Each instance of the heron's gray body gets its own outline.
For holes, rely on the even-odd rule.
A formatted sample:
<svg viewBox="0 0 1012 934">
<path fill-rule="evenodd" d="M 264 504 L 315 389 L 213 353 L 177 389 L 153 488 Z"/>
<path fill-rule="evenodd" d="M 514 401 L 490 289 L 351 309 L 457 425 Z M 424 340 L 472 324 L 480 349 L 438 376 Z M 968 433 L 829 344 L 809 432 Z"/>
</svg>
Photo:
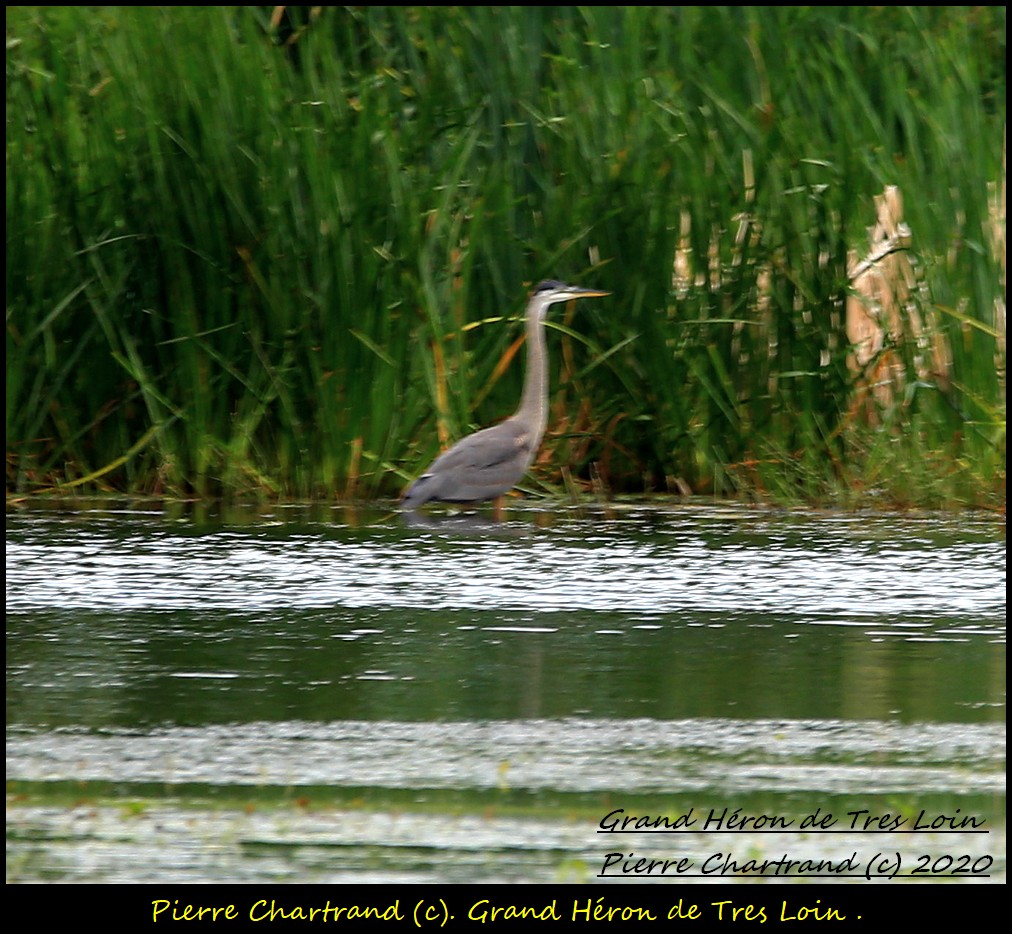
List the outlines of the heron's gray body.
<svg viewBox="0 0 1012 934">
<path fill-rule="evenodd" d="M 608 293 L 571 286 L 549 279 L 539 284 L 533 291 L 528 307 L 526 330 L 528 346 L 528 365 L 520 406 L 513 416 L 501 423 L 469 435 L 439 456 L 402 496 L 401 505 L 411 510 L 431 500 L 460 503 L 493 499 L 508 491 L 520 481 L 534 460 L 547 424 L 548 373 L 544 329 L 545 316 L 551 304 L 573 298 L 607 295 Z"/>
<path fill-rule="evenodd" d="M 463 439 L 473 443 L 453 446 L 437 458 L 424 474 L 415 481 L 404 495 L 402 503 L 406 508 L 413 508 L 431 500 L 450 502 L 476 502 L 494 498 L 517 484 L 522 478 L 534 459 L 540 437 L 535 437 L 513 417 L 498 425 L 485 429 Z"/>
</svg>

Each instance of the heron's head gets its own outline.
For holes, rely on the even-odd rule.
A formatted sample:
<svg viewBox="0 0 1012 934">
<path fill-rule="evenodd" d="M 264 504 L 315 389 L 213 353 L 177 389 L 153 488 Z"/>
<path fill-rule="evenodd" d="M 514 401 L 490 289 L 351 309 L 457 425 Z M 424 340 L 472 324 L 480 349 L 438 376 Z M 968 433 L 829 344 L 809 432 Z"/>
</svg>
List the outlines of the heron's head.
<svg viewBox="0 0 1012 934">
<path fill-rule="evenodd" d="M 543 280 L 532 291 L 530 301 L 530 307 L 539 316 L 543 315 L 552 304 L 573 299 L 588 297 L 598 297 L 610 295 L 609 292 L 585 288 L 580 286 L 569 285 L 556 280 Z"/>
</svg>

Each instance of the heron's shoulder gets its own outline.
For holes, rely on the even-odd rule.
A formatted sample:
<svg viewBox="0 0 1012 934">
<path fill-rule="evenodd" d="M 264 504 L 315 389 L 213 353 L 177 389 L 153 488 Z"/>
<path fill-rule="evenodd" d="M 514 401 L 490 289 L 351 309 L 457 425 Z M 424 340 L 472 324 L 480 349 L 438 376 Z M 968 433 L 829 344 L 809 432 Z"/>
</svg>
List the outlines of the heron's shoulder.
<svg viewBox="0 0 1012 934">
<path fill-rule="evenodd" d="M 531 437 L 530 428 L 514 415 L 502 422 L 479 431 L 464 439 L 462 443 L 473 440 L 479 445 L 490 450 L 495 449 L 504 450 L 521 446 Z"/>
<path fill-rule="evenodd" d="M 461 467 L 485 468 L 496 465 L 522 455 L 529 443 L 530 432 L 513 417 L 502 422 L 478 431 L 462 439 L 437 458 L 432 467 L 433 472 L 443 471 Z"/>
</svg>

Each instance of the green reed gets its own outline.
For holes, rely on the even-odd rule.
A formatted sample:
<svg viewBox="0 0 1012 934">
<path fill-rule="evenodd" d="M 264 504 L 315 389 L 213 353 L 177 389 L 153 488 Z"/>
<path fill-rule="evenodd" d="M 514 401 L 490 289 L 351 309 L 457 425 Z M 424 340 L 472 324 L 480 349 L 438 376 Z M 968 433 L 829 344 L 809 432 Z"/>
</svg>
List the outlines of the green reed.
<svg viewBox="0 0 1012 934">
<path fill-rule="evenodd" d="M 995 317 L 1005 293 L 988 187 L 1004 177 L 1004 8 L 326 8 L 281 48 L 254 8 L 13 8 L 8 12 L 7 141 L 7 492 L 69 487 L 205 497 L 225 494 L 306 497 L 394 495 L 446 443 L 513 410 L 522 377 L 524 288 L 546 275 L 608 289 L 614 296 L 552 314 L 552 424 L 532 482 L 557 488 L 565 466 L 573 483 L 618 491 L 671 490 L 820 501 L 857 501 L 871 489 L 910 504 L 1004 502 L 1004 346 Z M 874 197 L 889 183 L 903 189 L 918 281 L 904 307 L 951 347 L 951 369 L 914 377 L 870 419 L 856 416 L 845 326 L 849 249 L 865 253 Z M 925 334 L 910 327 L 885 342 L 915 372 Z"/>
</svg>

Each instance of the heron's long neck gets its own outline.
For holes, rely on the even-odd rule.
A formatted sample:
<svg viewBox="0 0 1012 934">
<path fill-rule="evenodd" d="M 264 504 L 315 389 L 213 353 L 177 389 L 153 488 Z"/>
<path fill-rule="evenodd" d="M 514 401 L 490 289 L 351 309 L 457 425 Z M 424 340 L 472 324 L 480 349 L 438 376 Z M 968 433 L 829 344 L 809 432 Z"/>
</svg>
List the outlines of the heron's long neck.
<svg viewBox="0 0 1012 934">
<path fill-rule="evenodd" d="M 526 325 L 527 349 L 527 363 L 525 381 L 520 406 L 514 416 L 524 422 L 533 435 L 532 446 L 536 447 L 545 431 L 548 415 L 548 371 L 544 319 L 547 308 L 532 308 L 528 315 Z"/>
</svg>

